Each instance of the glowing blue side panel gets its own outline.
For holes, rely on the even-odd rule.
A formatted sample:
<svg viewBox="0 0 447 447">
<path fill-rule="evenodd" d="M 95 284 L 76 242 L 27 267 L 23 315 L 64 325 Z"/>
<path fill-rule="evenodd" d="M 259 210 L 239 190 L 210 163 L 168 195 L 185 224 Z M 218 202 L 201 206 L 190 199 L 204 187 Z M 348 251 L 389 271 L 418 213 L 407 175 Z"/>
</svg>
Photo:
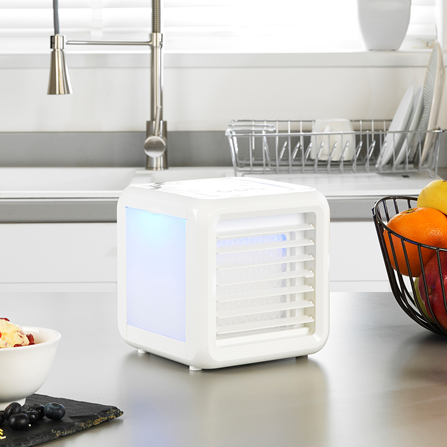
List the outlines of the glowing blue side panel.
<svg viewBox="0 0 447 447">
<path fill-rule="evenodd" d="M 156 214 L 143 210 L 126 207 L 126 244 L 127 306 L 127 321 L 129 325 L 184 342 L 186 338 L 186 274 L 186 219 L 179 218 L 161 214 Z"/>
</svg>

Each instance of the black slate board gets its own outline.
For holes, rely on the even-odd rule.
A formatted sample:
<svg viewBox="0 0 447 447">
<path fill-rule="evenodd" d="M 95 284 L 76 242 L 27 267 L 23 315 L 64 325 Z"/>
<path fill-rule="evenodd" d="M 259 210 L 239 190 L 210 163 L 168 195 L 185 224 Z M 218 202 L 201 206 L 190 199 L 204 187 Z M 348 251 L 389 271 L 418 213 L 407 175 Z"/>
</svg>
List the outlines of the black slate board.
<svg viewBox="0 0 447 447">
<path fill-rule="evenodd" d="M 65 406 L 66 413 L 62 420 L 58 421 L 53 421 L 45 418 L 35 424 L 27 431 L 14 431 L 8 425 L 7 421 L 0 427 L 3 431 L 3 435 L 6 439 L 0 439 L 0 447 L 26 447 L 38 445 L 64 436 L 67 436 L 111 420 L 121 416 L 124 413 L 116 407 L 49 396 L 44 395 L 34 394 L 26 399 L 26 406 L 34 404 L 40 404 L 44 405 L 51 402 L 56 402 Z"/>
</svg>

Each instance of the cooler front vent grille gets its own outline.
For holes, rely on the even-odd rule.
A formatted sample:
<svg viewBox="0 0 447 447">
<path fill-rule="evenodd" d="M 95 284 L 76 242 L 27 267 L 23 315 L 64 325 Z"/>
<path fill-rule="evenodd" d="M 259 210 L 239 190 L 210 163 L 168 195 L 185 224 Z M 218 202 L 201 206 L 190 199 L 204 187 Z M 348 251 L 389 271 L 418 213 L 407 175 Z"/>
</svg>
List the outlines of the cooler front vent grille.
<svg viewBox="0 0 447 447">
<path fill-rule="evenodd" d="M 314 317 L 314 301 L 315 229 L 313 224 L 304 223 L 299 225 L 218 232 L 216 244 L 216 336 L 218 340 L 239 338 L 261 333 L 266 334 L 292 330 L 306 335 L 313 329 Z M 301 220 L 306 222 L 306 215 L 301 215 Z"/>
</svg>

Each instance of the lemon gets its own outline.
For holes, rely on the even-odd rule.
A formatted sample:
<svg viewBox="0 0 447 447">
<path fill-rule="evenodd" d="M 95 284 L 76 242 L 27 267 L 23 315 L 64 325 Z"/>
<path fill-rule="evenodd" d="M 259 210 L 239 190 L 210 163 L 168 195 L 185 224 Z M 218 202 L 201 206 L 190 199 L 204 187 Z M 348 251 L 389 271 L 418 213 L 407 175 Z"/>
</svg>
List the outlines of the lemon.
<svg viewBox="0 0 447 447">
<path fill-rule="evenodd" d="M 447 181 L 440 179 L 438 179 L 431 182 L 423 188 L 418 197 L 417 202 L 417 207 L 427 207 L 436 209 L 447 215 Z"/>
</svg>

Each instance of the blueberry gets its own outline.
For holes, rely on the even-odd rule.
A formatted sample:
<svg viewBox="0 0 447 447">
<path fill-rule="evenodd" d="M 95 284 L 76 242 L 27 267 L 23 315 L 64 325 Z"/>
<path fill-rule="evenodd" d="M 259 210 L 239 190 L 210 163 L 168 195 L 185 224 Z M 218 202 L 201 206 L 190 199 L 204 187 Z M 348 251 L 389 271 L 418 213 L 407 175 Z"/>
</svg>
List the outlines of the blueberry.
<svg viewBox="0 0 447 447">
<path fill-rule="evenodd" d="M 22 405 L 17 402 L 13 402 L 7 406 L 4 411 L 4 416 L 6 420 L 9 420 L 10 416 L 14 414 L 19 413 L 22 411 Z"/>
<path fill-rule="evenodd" d="M 38 415 L 39 415 L 39 419 L 41 419 L 45 416 L 44 407 L 43 405 L 39 404 L 33 404 L 28 407 L 27 411 L 31 410 L 33 411 L 37 411 Z"/>
<path fill-rule="evenodd" d="M 9 418 L 9 426 L 14 430 L 28 430 L 30 426 L 30 422 L 28 416 L 24 413 L 14 413 L 16 414 L 12 414 Z"/>
<path fill-rule="evenodd" d="M 59 420 L 62 419 L 65 414 L 65 408 L 62 404 L 56 403 L 50 403 L 44 406 L 45 414 L 49 419 L 55 420 Z"/>
<path fill-rule="evenodd" d="M 23 413 L 27 415 L 29 419 L 29 423 L 32 424 L 36 423 L 41 418 L 39 414 L 36 410 L 27 410 Z"/>
</svg>

